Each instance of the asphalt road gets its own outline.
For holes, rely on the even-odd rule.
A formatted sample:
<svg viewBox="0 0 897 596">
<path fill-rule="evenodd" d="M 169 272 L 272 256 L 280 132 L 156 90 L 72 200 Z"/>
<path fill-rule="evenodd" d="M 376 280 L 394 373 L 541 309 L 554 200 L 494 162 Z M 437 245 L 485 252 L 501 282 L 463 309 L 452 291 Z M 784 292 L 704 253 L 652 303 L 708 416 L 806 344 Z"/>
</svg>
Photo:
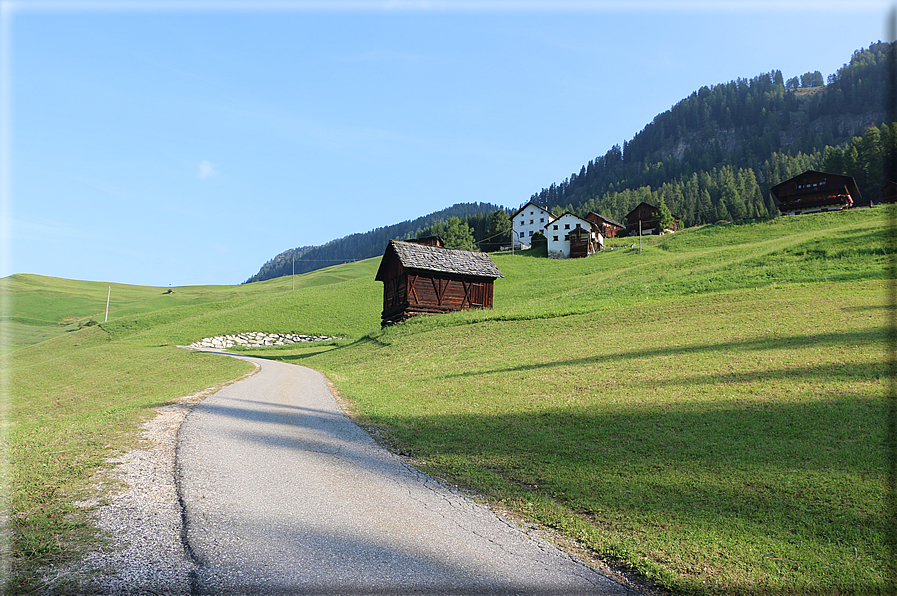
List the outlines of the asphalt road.
<svg viewBox="0 0 897 596">
<path fill-rule="evenodd" d="M 213 395 L 195 407 L 181 426 L 177 450 L 179 494 L 184 512 L 184 541 L 197 566 L 192 581 L 192 594 L 572 594 L 627 594 L 628 590 L 546 542 L 529 535 L 453 489 L 429 477 L 382 448 L 341 411 L 321 374 L 300 366 L 249 358 L 262 366 L 260 372 Z"/>
</svg>

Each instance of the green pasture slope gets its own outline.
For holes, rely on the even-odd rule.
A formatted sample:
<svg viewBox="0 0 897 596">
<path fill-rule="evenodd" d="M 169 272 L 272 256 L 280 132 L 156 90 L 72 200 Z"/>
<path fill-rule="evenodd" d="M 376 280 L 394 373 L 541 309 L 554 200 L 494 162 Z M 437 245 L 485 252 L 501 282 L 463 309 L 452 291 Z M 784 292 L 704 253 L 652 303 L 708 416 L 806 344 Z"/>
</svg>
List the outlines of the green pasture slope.
<svg viewBox="0 0 897 596">
<path fill-rule="evenodd" d="M 75 503 L 95 492 L 90 480 L 105 467 L 104 460 L 139 445 L 138 424 L 152 417 L 157 408 L 178 398 L 237 378 L 253 369 L 245 362 L 177 348 L 209 335 L 253 331 L 327 333 L 356 339 L 378 325 L 380 298 L 372 281 L 377 265 L 371 260 L 297 276 L 294 287 L 290 278 L 230 287 L 181 287 L 173 289 L 112 284 L 109 323 L 104 323 L 108 284 L 19 275 L 0 280 L 7 304 L 0 336 L 7 419 L 8 477 L 11 539 L 0 546 L 11 551 L 12 577 L 5 588 L 8 593 L 30 593 L 56 574 L 49 566 L 61 566 L 101 540 Z M 84 579 L 65 575 L 49 587 L 81 593 Z M 347 304 L 333 299 L 340 292 L 352 297 Z M 315 347 L 319 350 L 333 348 L 333 343 Z"/>
<path fill-rule="evenodd" d="M 495 282 L 495 309 L 421 318 L 380 330 L 381 285 L 373 280 L 378 258 L 298 276 L 294 292 L 289 277 L 236 287 L 180 288 L 113 287 L 110 322 L 83 326 L 91 318 L 101 322 L 108 285 L 25 276 L 2 280 L 13 305 L 5 316 L 4 363 L 11 372 L 9 422 L 12 548 L 15 575 L 8 591 L 28 592 L 45 580 L 39 566 L 64 562 L 97 543 L 84 514 L 71 503 L 90 491 L 90 477 L 104 467 L 103 459 L 137 445 L 137 424 L 170 400 L 245 374 L 246 363 L 175 348 L 208 335 L 255 330 L 334 334 L 347 339 L 329 344 L 265 349 L 256 353 L 321 369 L 362 421 L 425 469 L 475 491 L 485 499 L 563 532 L 593 556 L 638 572 L 680 594 L 860 594 L 888 592 L 890 571 L 886 545 L 886 354 L 888 293 L 885 208 L 690 229 L 670 236 L 643 239 L 641 254 L 628 239 L 589 259 L 554 261 L 518 254 L 493 256 L 506 278 Z"/>
</svg>

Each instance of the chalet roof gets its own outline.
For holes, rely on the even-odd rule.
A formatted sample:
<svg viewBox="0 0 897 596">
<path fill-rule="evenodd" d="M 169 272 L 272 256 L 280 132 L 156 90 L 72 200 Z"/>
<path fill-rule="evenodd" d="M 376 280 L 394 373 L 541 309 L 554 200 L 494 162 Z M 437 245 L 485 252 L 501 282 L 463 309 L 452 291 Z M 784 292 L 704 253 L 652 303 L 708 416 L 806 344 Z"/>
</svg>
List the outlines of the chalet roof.
<svg viewBox="0 0 897 596">
<path fill-rule="evenodd" d="M 612 219 L 602 215 L 594 212 L 590 212 L 589 215 L 593 215 L 605 222 L 621 228 L 625 227 L 624 225 Z"/>
<path fill-rule="evenodd" d="M 807 170 L 800 174 L 782 182 L 770 188 L 772 194 L 778 201 L 779 195 L 779 189 L 791 183 L 795 180 L 804 176 L 813 174 L 842 179 L 850 194 L 855 199 L 860 199 L 861 195 L 855 180 L 852 176 L 843 175 L 824 172 L 813 170 Z"/>
<path fill-rule="evenodd" d="M 635 212 L 641 207 L 644 205 L 653 211 L 657 211 L 658 207 L 649 204 L 645 202 L 641 202 L 633 209 L 627 214 L 627 218 Z"/>
<path fill-rule="evenodd" d="M 519 214 L 524 211 L 527 207 L 532 206 L 544 212 L 548 213 L 549 217 L 553 217 L 549 211 L 545 208 L 541 207 L 530 201 L 528 202 L 510 216 L 512 220 Z"/>
<path fill-rule="evenodd" d="M 441 273 L 484 278 L 503 278 L 503 275 L 486 253 L 468 251 L 429 246 L 394 240 L 390 240 L 375 279 L 379 281 L 385 281 L 384 266 L 390 253 L 394 254 L 404 268 L 417 270 L 432 271 Z"/>
<path fill-rule="evenodd" d="M 547 229 L 549 224 L 550 225 L 554 224 L 558 221 L 568 215 L 572 217 L 580 222 L 585 224 L 591 228 L 593 224 L 589 221 L 578 216 L 568 211 L 561 215 L 551 221 L 543 227 Z"/>
</svg>

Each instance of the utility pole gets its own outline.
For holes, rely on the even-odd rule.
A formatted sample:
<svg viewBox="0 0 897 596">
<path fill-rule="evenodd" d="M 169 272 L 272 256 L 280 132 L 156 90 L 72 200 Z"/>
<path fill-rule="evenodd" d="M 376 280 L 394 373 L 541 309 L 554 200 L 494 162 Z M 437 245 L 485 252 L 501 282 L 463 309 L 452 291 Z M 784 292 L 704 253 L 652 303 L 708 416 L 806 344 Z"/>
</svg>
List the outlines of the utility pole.
<svg viewBox="0 0 897 596">
<path fill-rule="evenodd" d="M 640 219 L 639 222 L 639 254 L 641 254 L 641 246 L 642 228 L 642 223 Z"/>
<path fill-rule="evenodd" d="M 111 287 L 110 285 L 108 290 L 107 297 L 107 301 L 104 322 L 108 322 L 108 317 L 110 300 L 111 296 Z"/>
<path fill-rule="evenodd" d="M 295 290 L 295 255 L 292 255 L 292 274 L 291 278 L 292 282 L 292 288 L 291 292 Z"/>
</svg>

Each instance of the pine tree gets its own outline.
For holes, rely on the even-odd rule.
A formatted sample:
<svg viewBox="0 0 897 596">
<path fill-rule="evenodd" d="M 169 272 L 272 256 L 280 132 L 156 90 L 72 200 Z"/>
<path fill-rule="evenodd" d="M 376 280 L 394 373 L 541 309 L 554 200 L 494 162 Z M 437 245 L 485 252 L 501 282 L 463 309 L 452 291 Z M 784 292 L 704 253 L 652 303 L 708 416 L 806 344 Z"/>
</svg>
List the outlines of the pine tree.
<svg viewBox="0 0 897 596">
<path fill-rule="evenodd" d="M 672 229 L 674 224 L 674 219 L 662 195 L 658 207 L 657 223 L 658 229 L 662 232 L 669 229 Z"/>
<path fill-rule="evenodd" d="M 442 236 L 446 248 L 454 249 L 473 250 L 474 248 L 475 240 L 470 228 L 467 223 L 461 222 L 460 218 L 456 217 L 452 217 L 445 223 L 445 230 Z"/>
</svg>

